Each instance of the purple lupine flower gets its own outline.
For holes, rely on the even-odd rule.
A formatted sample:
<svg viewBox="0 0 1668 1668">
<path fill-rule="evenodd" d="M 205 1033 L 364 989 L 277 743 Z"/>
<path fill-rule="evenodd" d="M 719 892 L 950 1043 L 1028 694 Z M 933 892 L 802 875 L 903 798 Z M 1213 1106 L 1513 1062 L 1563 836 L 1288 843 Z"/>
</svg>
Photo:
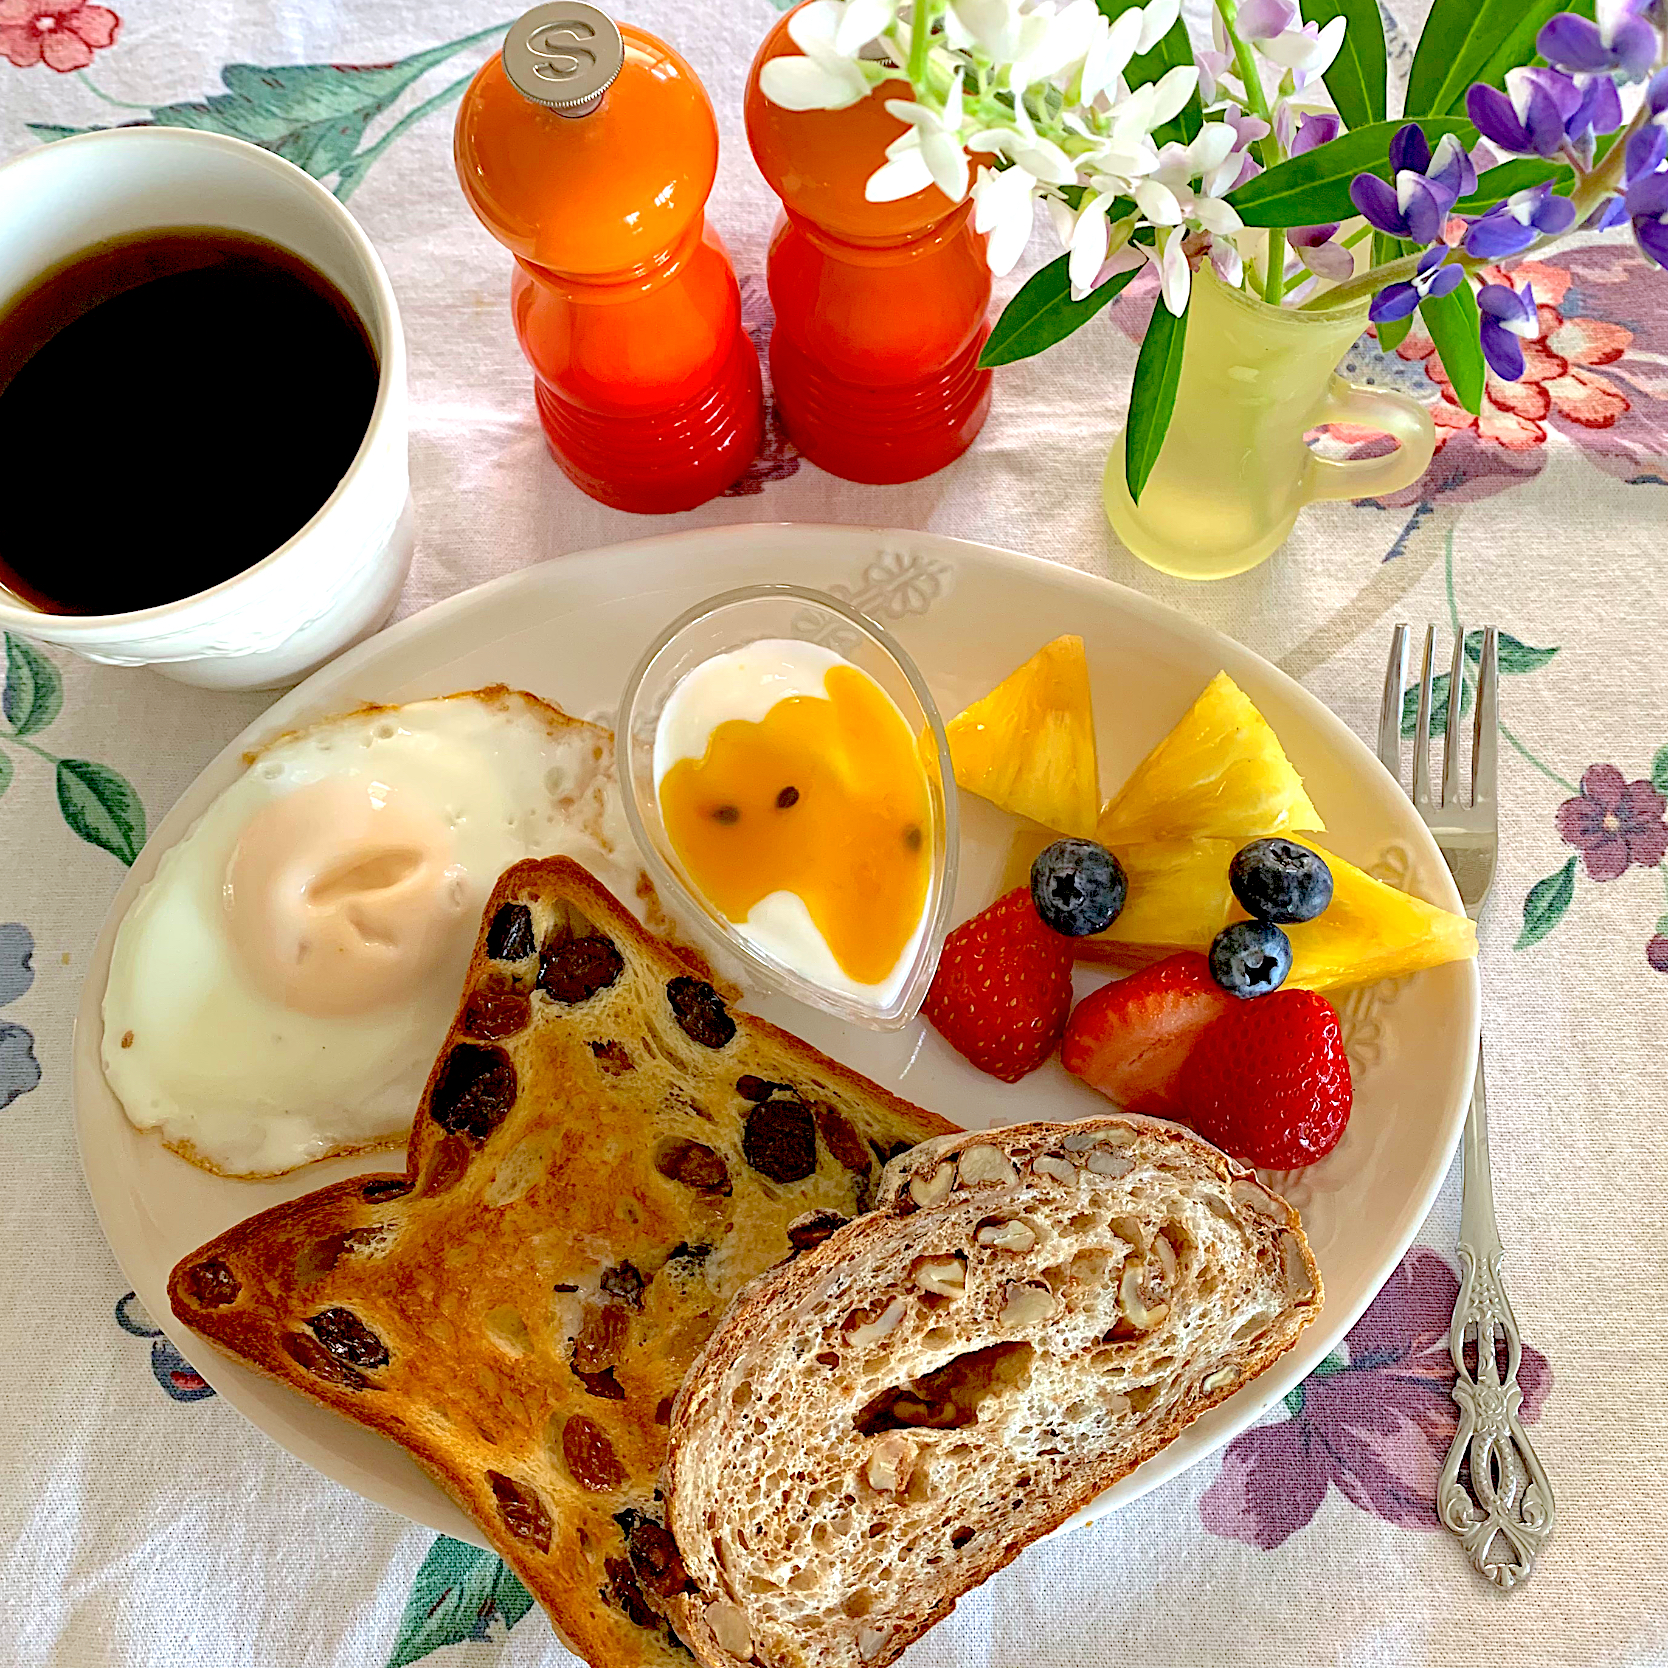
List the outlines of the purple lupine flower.
<svg viewBox="0 0 1668 1668">
<path fill-rule="evenodd" d="M 1625 210 L 1632 223 L 1635 238 L 1642 252 L 1659 266 L 1668 268 L 1668 172 L 1657 172 L 1636 180 L 1628 187 L 1625 197 Z"/>
<path fill-rule="evenodd" d="M 1583 92 L 1568 75 L 1546 68 L 1516 68 L 1507 72 L 1505 92 L 1478 82 L 1467 93 L 1467 111 L 1472 122 L 1487 139 L 1507 152 L 1548 156 L 1556 155 L 1569 136 L 1566 126 L 1583 108 Z"/>
<path fill-rule="evenodd" d="M 1317 148 L 1337 138 L 1342 128 L 1341 118 L 1333 112 L 1309 112 L 1302 116 L 1301 122 L 1287 146 L 1290 155 L 1299 155 Z"/>
<path fill-rule="evenodd" d="M 1429 249 L 1420 257 L 1414 277 L 1409 281 L 1392 283 L 1378 292 L 1369 310 L 1369 318 L 1376 324 L 1410 316 L 1427 296 L 1443 297 L 1456 289 L 1463 278 L 1462 268 L 1446 263 L 1451 250 L 1444 244 Z"/>
<path fill-rule="evenodd" d="M 1574 141 L 1582 140 L 1591 134 L 1609 134 L 1622 125 L 1623 113 L 1619 94 L 1615 83 L 1608 75 L 1591 79 L 1581 94 L 1581 101 L 1566 124 L 1566 133 Z"/>
<path fill-rule="evenodd" d="M 1451 135 L 1445 135 L 1433 155 L 1418 124 L 1407 124 L 1391 139 L 1389 158 L 1394 181 L 1392 185 L 1369 173 L 1357 174 L 1350 185 L 1350 197 L 1356 208 L 1377 230 L 1424 245 L 1437 241 L 1457 198 L 1475 188 L 1477 174 L 1463 146 Z"/>
<path fill-rule="evenodd" d="M 1624 198 L 1620 195 L 1612 195 L 1601 202 L 1582 223 L 1581 230 L 1607 230 L 1622 224 L 1628 219 Z"/>
<path fill-rule="evenodd" d="M 1481 346 L 1490 368 L 1504 381 L 1515 382 L 1523 375 L 1525 363 L 1521 340 L 1539 337 L 1541 327 L 1532 285 L 1526 282 L 1521 292 L 1506 284 L 1486 284 L 1479 288 L 1476 298 L 1481 316 Z"/>
<path fill-rule="evenodd" d="M 1668 109 L 1668 67 L 1655 72 L 1647 86 L 1646 99 L 1652 119 L 1659 117 Z"/>
<path fill-rule="evenodd" d="M 1654 173 L 1668 156 L 1668 129 L 1654 122 L 1638 129 L 1629 137 L 1625 154 L 1624 183 L 1629 183 L 1642 176 Z"/>
<path fill-rule="evenodd" d="M 1619 71 L 1633 81 L 1648 75 L 1656 61 L 1657 39 L 1655 28 L 1639 13 L 1645 9 L 1642 0 L 1599 0 L 1594 22 L 1571 13 L 1557 14 L 1543 26 L 1537 38 L 1537 50 L 1550 64 L 1567 71 L 1592 74 Z"/>
<path fill-rule="evenodd" d="M 1557 236 L 1569 230 L 1574 221 L 1575 210 L 1569 199 L 1553 194 L 1550 181 L 1515 193 L 1470 225 L 1464 240 L 1466 253 L 1481 259 L 1494 260 L 1522 252 L 1542 236 Z"/>
</svg>

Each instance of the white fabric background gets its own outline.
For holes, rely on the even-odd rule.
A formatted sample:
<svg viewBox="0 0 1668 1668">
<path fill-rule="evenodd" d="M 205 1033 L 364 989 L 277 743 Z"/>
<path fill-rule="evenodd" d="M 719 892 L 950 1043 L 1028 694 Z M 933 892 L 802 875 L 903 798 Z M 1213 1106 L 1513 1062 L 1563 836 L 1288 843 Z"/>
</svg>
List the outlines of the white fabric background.
<svg viewBox="0 0 1668 1668">
<path fill-rule="evenodd" d="M 1658 1527 L 1668 1513 L 1664 1378 L 1668 1261 L 1660 1179 L 1668 1162 L 1668 982 L 1641 953 L 1664 896 L 1651 874 L 1583 887 L 1567 921 L 1534 952 L 1513 953 L 1523 893 L 1570 854 L 1550 826 L 1560 791 L 1508 752 L 1499 899 L 1483 952 L 1498 1188 L 1520 1321 L 1553 1364 L 1554 1386 L 1534 1435 L 1559 1492 L 1560 1533 L 1531 1587 L 1505 1599 L 1477 1582 L 1450 1536 L 1395 1527 L 1331 1493 L 1310 1525 L 1270 1553 L 1206 1533 L 1196 1509 L 1215 1459 L 1093 1529 L 1030 1551 L 910 1652 L 910 1664 L 1182 1665 L 1647 1664 L 1668 1661 L 1668 1575 Z M 601 509 L 572 489 L 547 458 L 507 314 L 508 258 L 467 213 L 450 170 L 450 106 L 415 126 L 372 169 L 350 205 L 385 257 L 406 315 L 420 548 L 402 614 L 521 564 L 686 525 L 777 519 L 918 526 L 1015 547 L 1133 585 L 1288 663 L 1361 734 L 1371 733 L 1388 623 L 1445 618 L 1440 540 L 1451 527 L 1462 607 L 1561 653 L 1550 668 L 1507 684 L 1507 721 L 1568 778 L 1603 758 L 1639 777 L 1668 738 L 1663 559 L 1667 489 L 1623 486 L 1556 435 L 1538 477 L 1477 504 L 1438 507 L 1397 563 L 1379 566 L 1401 517 L 1342 504 L 1312 509 L 1281 556 L 1247 577 L 1201 589 L 1162 579 L 1121 552 L 1099 510 L 1098 477 L 1127 395 L 1134 346 L 1110 321 L 999 377 L 993 417 L 970 455 L 935 479 L 902 488 L 854 487 L 807 467 L 764 491 L 656 522 Z M 22 754 L 0 812 L 0 919 L 26 922 L 36 940 L 34 987 L 2 1016 L 33 1030 L 44 1082 L 0 1115 L 0 1654 L 19 1668 L 382 1668 L 430 1535 L 330 1484 L 271 1445 L 218 1399 L 176 1405 L 148 1372 L 149 1344 L 113 1324 L 125 1282 L 101 1240 L 78 1173 L 68 1103 L 71 1019 L 87 949 L 121 873 L 115 860 L 65 832 L 43 766 Z M 509 19 L 482 0 L 206 0 L 193 7 L 129 0 L 118 39 L 89 72 L 108 94 L 154 104 L 213 92 L 222 63 L 382 62 Z M 195 694 L 149 674 L 89 667 L 55 654 L 68 690 L 52 747 L 119 767 L 139 790 L 153 824 L 209 757 L 263 707 L 263 698 Z M 701 72 L 718 110 L 724 148 L 711 210 L 744 277 L 759 275 L 774 208 L 740 136 L 741 89 L 752 49 L 776 14 L 768 0 L 633 0 L 623 14 L 670 38 Z M 74 77 L 0 64 L 0 156 L 32 142 L 23 123 L 126 120 Z M 567 1661 L 536 1610 L 503 1641 L 457 1645 L 430 1658 L 440 1668 L 549 1665 Z M 1421 1238 L 1449 1254 L 1457 1213 L 1457 1174 Z M 127 419 L 89 389 L 86 440 L 96 449 Z M 255 341 L 230 398 L 260 397 Z M 424 95 L 484 56 L 481 46 L 423 81 Z M 0 502 L 27 490 L 0 465 Z M 1007 290 L 1048 253 L 1041 237 Z"/>
</svg>

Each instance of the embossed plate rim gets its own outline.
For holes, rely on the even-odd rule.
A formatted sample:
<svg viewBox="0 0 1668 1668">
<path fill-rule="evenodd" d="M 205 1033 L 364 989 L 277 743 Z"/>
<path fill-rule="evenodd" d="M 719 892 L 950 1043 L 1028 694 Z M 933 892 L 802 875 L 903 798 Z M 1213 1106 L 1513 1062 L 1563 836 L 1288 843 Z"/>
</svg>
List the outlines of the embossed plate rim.
<svg viewBox="0 0 1668 1668">
<path fill-rule="evenodd" d="M 1260 656 L 1179 612 L 1113 582 L 1032 557 L 946 536 L 878 527 L 764 523 L 687 530 L 539 562 L 428 607 L 345 654 L 275 703 L 209 763 L 155 829 L 112 904 L 90 959 L 74 1035 L 73 1100 L 83 1169 L 106 1239 L 152 1317 L 223 1396 L 282 1446 L 336 1482 L 438 1531 L 481 1545 L 470 1523 L 401 1449 L 211 1350 L 168 1313 L 165 1282 L 173 1261 L 234 1220 L 348 1174 L 399 1167 L 398 1153 L 336 1161 L 269 1184 L 224 1181 L 193 1170 L 129 1128 L 99 1070 L 100 1002 L 116 926 L 161 857 L 237 772 L 247 747 L 310 718 L 367 701 L 407 700 L 504 677 L 561 700 L 564 650 L 583 663 L 601 630 L 619 644 L 608 658 L 616 680 L 660 624 L 698 597 L 744 583 L 789 577 L 829 590 L 885 561 L 902 564 L 893 585 L 923 566 L 939 595 L 880 615 L 946 690 L 941 705 L 983 692 L 957 664 L 985 659 L 990 682 L 1007 670 L 986 639 L 1017 631 L 1081 630 L 1089 640 L 1092 674 L 1126 704 L 1151 701 L 1150 685 L 1168 680 L 1181 704 L 1220 666 L 1278 710 L 1294 755 L 1325 754 L 1337 778 L 1310 777 L 1328 822 L 1345 794 L 1364 833 L 1339 846 L 1359 862 L 1392 840 L 1409 852 L 1421 893 L 1451 909 L 1460 903 L 1428 831 L 1368 748 L 1319 701 Z M 1479 994 L 1474 964 L 1423 974 L 1444 1032 L 1436 1084 L 1424 1092 L 1418 1145 L 1381 1116 L 1368 1158 L 1375 1167 L 1397 1147 L 1410 1175 L 1345 1298 L 1337 1286 L 1299 1347 L 1064 1527 L 1090 1521 L 1177 1475 L 1256 1421 L 1338 1344 L 1398 1263 L 1435 1198 L 1458 1140 L 1475 1059 Z M 969 1123 L 1005 1122 L 1047 1111 L 1066 1118 L 1106 1104 L 1053 1065 L 1033 1079 L 1023 1107 L 995 1099 L 1012 1092 L 972 1071 L 931 1033 L 893 1033 L 900 1055 L 861 1055 L 856 1064 L 927 1104 L 955 1105 Z M 958 586 L 1001 589 L 1004 600 L 944 641 Z M 807 1010 L 761 1004 L 762 1011 L 837 1053 Z M 964 914 L 995 870 L 966 864 Z M 1122 636 L 1130 640 L 1113 676 L 1096 649 Z M 617 686 L 574 709 L 611 711 Z M 1127 765 L 1164 729 L 1155 716 Z M 1096 698 L 1104 744 L 1111 694 Z M 585 623 L 564 642 L 561 623 L 578 617 Z M 1001 814 L 969 802 L 988 827 Z M 969 827 L 963 849 L 984 837 Z"/>
</svg>

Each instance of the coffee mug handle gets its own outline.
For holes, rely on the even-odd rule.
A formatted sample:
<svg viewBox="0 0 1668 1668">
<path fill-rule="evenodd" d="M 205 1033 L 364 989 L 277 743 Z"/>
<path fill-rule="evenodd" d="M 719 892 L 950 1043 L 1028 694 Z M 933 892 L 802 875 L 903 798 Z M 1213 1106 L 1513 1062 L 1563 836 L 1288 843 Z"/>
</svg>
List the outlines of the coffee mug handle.
<svg viewBox="0 0 1668 1668">
<path fill-rule="evenodd" d="M 1428 410 L 1404 394 L 1356 387 L 1334 374 L 1316 424 L 1335 421 L 1386 432 L 1398 443 L 1395 451 L 1381 457 L 1340 461 L 1313 456 L 1308 497 L 1309 501 L 1368 498 L 1394 492 L 1415 482 L 1427 470 L 1435 449 L 1435 428 Z"/>
</svg>

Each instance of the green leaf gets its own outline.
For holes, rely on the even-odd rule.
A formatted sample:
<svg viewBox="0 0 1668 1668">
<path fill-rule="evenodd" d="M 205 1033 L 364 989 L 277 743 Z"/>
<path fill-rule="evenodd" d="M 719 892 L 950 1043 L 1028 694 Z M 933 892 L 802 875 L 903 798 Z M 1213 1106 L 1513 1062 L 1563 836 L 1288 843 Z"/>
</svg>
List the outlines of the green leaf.
<svg viewBox="0 0 1668 1668">
<path fill-rule="evenodd" d="M 1287 228 L 1348 219 L 1356 214 L 1348 187 L 1357 174 L 1370 172 L 1388 181 L 1390 174 L 1388 155 L 1390 141 L 1403 122 L 1373 122 L 1266 170 L 1231 192 L 1227 199 L 1248 226 Z M 1463 118 L 1441 117 L 1420 123 L 1433 146 L 1446 133 L 1455 133 L 1468 148 L 1477 142 L 1476 130 Z"/>
<path fill-rule="evenodd" d="M 1535 36 L 1555 12 L 1584 9 L 1565 0 L 1436 0 L 1427 17 L 1412 64 L 1404 106 L 1408 119 L 1455 114 L 1463 111 L 1466 92 L 1477 80 L 1502 87 L 1507 70 L 1529 63 L 1535 54 Z M 1586 0 L 1586 15 L 1592 16 L 1592 0 Z"/>
<path fill-rule="evenodd" d="M 84 760 L 68 758 L 58 760 L 56 775 L 57 796 L 62 816 L 74 833 L 111 854 L 130 866 L 145 842 L 146 820 L 142 803 L 134 789 L 121 774 L 110 767 Z"/>
<path fill-rule="evenodd" d="M 1301 0 L 1302 19 L 1322 26 L 1340 15 L 1346 19 L 1346 32 L 1338 54 L 1322 79 L 1347 127 L 1353 129 L 1386 119 L 1387 77 L 1385 31 L 1376 0 Z"/>
<path fill-rule="evenodd" d="M 1653 786 L 1658 791 L 1668 795 L 1668 746 L 1663 746 L 1655 755 L 1651 766 L 1650 779 Z"/>
<path fill-rule="evenodd" d="M 1513 193 L 1551 180 L 1561 193 L 1574 184 L 1573 170 L 1569 166 L 1538 158 L 1520 158 L 1499 164 L 1479 174 L 1477 192 L 1455 203 L 1454 214 L 1479 215 L 1485 213 Z"/>
<path fill-rule="evenodd" d="M 1538 943 L 1557 925 L 1567 911 L 1574 895 L 1575 873 L 1577 860 L 1573 855 L 1560 870 L 1536 883 L 1525 897 L 1523 908 L 1523 927 L 1513 948 L 1520 950 Z"/>
<path fill-rule="evenodd" d="M 1155 304 L 1152 317 L 1142 342 L 1134 375 L 1125 440 L 1125 476 L 1131 498 L 1136 504 L 1156 461 L 1170 422 L 1185 347 L 1187 315 L 1174 316 L 1160 297 Z"/>
<path fill-rule="evenodd" d="M 3 796 L 12 779 L 14 772 L 14 767 L 9 757 L 3 753 L 0 753 L 0 796 Z"/>
<path fill-rule="evenodd" d="M 1442 672 L 1434 675 L 1432 681 L 1431 734 L 1436 735 L 1442 732 L 1447 723 L 1450 694 L 1450 673 Z M 1417 720 L 1418 688 L 1416 684 L 1404 691 L 1401 724 L 1401 733 L 1404 738 L 1412 738 L 1416 734 Z M 1460 713 L 1463 718 L 1471 710 L 1473 693 L 1473 680 L 1467 676 L 1462 682 Z"/>
<path fill-rule="evenodd" d="M 1387 353 L 1395 350 L 1410 332 L 1414 317 L 1411 314 L 1401 319 L 1382 322 L 1377 327 L 1377 337 L 1380 350 Z"/>
<path fill-rule="evenodd" d="M 7 632 L 4 639 L 5 661 L 5 684 L 0 699 L 0 711 L 17 736 L 27 736 L 38 732 L 51 723 L 61 710 L 63 698 L 62 680 L 58 668 L 34 645 Z"/>
<path fill-rule="evenodd" d="M 1538 670 L 1549 662 L 1559 651 L 1559 647 L 1541 648 L 1533 647 L 1506 633 L 1500 632 L 1497 637 L 1497 657 L 1501 673 L 1523 674 Z M 1481 659 L 1480 633 L 1468 635 L 1467 652 L 1474 663 Z M 1471 636 L 1476 636 L 1477 646 L 1473 650 Z"/>
<path fill-rule="evenodd" d="M 212 131 L 243 139 L 284 157 L 317 178 L 341 168 L 353 156 L 369 124 L 422 75 L 476 41 L 502 34 L 502 24 L 390 63 L 370 65 L 320 63 L 276 66 L 226 65 L 220 75 L 226 91 L 199 101 L 187 101 L 153 107 L 148 125 Z M 32 130 L 46 140 L 99 129 L 32 124 Z"/>
<path fill-rule="evenodd" d="M 1068 256 L 1061 256 L 1038 270 L 1006 305 L 977 361 L 981 367 L 999 366 L 1032 357 L 1079 329 L 1110 303 L 1142 269 L 1141 265 L 1113 275 L 1081 301 L 1072 300 L 1067 272 Z"/>
<path fill-rule="evenodd" d="M 466 1641 L 491 1639 L 494 1619 L 508 1632 L 529 1611 L 533 1601 L 527 1589 L 498 1556 L 441 1535 L 435 1540 L 417 1573 L 386 1668 L 404 1668 L 443 1647 Z"/>
<path fill-rule="evenodd" d="M 1447 296 L 1428 296 L 1420 305 L 1418 311 L 1428 329 L 1459 404 L 1470 413 L 1480 413 L 1486 378 L 1486 366 L 1481 346 L 1479 309 L 1469 279 L 1464 278 Z"/>
</svg>

